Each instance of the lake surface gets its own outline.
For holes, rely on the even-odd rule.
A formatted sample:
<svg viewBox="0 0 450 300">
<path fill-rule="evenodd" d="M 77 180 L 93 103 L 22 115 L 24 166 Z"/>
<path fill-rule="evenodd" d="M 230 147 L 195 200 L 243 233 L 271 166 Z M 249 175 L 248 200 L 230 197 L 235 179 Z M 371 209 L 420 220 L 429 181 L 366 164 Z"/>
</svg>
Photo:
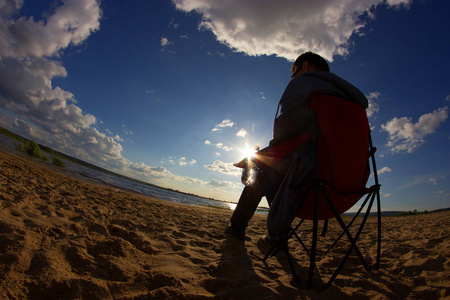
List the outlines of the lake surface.
<svg viewBox="0 0 450 300">
<path fill-rule="evenodd" d="M 51 164 L 51 157 L 49 157 L 49 162 L 47 163 L 42 162 L 50 167 L 55 168 L 68 175 L 79 179 L 84 180 L 98 184 L 105 184 L 114 186 L 118 190 L 122 189 L 129 190 L 148 196 L 172 202 L 196 206 L 207 206 L 234 210 L 236 206 L 236 203 L 208 199 L 192 195 L 185 194 L 148 185 L 112 175 L 69 161 L 64 160 L 66 167 L 62 169 Z M 18 142 L 0 133 L 0 149 L 10 153 L 24 157 L 28 157 L 27 155 L 17 150 L 15 146 Z M 267 213 L 267 209 L 263 208 L 258 209 L 257 213 Z M 48 155 L 48 153 L 42 151 L 42 154 Z M 34 157 L 33 160 L 38 161 Z"/>
<path fill-rule="evenodd" d="M 192 195 L 185 194 L 152 186 L 146 184 L 104 173 L 100 171 L 74 163 L 66 160 L 66 165 L 65 169 L 79 179 L 87 180 L 95 183 L 112 185 L 120 189 L 130 190 L 148 196 L 182 204 L 208 206 L 230 209 L 234 210 L 236 203 L 227 202 L 204 198 Z"/>
</svg>

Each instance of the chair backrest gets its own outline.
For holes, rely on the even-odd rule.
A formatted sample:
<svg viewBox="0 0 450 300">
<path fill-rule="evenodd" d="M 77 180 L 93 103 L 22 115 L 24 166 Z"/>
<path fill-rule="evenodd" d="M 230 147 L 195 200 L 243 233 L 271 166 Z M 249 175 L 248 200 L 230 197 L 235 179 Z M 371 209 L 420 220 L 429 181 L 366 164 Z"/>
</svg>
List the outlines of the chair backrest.
<svg viewBox="0 0 450 300">
<path fill-rule="evenodd" d="M 317 94 L 311 97 L 310 107 L 315 111 L 315 120 L 317 136 L 317 178 L 313 179 L 325 182 L 324 186 L 339 214 L 348 210 L 364 195 L 367 190 L 365 186 L 370 174 L 368 157 L 370 128 L 365 110 L 362 106 L 345 99 L 329 95 Z M 313 219 L 313 213 L 314 193 L 310 193 L 296 216 L 305 219 Z M 334 214 L 322 195 L 320 193 L 318 214 L 320 219 L 328 219 L 334 217 Z"/>
</svg>

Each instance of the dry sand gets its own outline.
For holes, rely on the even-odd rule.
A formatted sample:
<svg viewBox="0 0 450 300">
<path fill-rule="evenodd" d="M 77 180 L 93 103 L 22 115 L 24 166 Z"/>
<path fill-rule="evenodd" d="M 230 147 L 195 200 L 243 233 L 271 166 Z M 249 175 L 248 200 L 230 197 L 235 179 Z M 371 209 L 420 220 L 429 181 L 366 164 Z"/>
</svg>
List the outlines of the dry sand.
<svg viewBox="0 0 450 300">
<path fill-rule="evenodd" d="M 223 232 L 232 212 L 228 210 L 180 205 L 74 179 L 54 170 L 54 166 L 47 166 L 0 151 L 0 299 L 7 299 L 410 299 L 450 299 L 450 249 L 449 238 L 450 212 L 402 217 L 383 217 L 383 241 L 381 270 L 368 273 L 352 257 L 331 288 L 321 293 L 294 287 L 287 262 L 282 253 L 263 263 L 262 258 L 267 248 L 257 242 L 265 230 L 265 215 L 256 215 L 249 226 L 247 241 L 243 242 L 226 236 Z M 338 250 L 320 261 L 319 271 L 326 279 L 342 255 L 342 250 Z M 369 249 L 363 252 L 373 256 L 375 251 L 374 237 L 375 219 L 370 217 L 365 236 L 359 243 Z M 297 259 L 296 266 L 302 280 L 306 275 L 308 257 L 298 245 L 293 245 L 293 254 Z M 337 232 L 336 224 L 331 222 L 329 236 Z"/>
</svg>

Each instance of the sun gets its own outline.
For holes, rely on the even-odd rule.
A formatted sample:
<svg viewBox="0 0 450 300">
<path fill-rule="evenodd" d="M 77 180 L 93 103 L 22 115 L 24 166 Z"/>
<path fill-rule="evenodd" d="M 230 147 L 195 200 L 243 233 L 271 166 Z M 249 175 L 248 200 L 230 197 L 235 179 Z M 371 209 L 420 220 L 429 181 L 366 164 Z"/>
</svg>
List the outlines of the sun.
<svg viewBox="0 0 450 300">
<path fill-rule="evenodd" d="M 259 151 L 259 146 L 255 146 L 251 147 L 247 147 L 243 149 L 241 149 L 241 153 L 242 153 L 244 157 L 250 158 L 253 157 L 256 152 Z"/>
</svg>

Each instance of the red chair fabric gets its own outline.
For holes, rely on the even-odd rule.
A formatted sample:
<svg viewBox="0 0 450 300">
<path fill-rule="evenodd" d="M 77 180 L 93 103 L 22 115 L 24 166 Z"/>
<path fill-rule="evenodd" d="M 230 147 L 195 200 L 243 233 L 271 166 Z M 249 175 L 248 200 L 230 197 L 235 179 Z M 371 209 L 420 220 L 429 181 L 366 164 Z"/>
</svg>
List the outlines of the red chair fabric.
<svg viewBox="0 0 450 300">
<path fill-rule="evenodd" d="M 369 140 L 369 125 L 366 113 L 363 107 L 348 100 L 329 95 L 317 94 L 312 96 L 310 106 L 315 111 L 317 136 L 318 179 L 326 183 L 325 188 L 340 215 L 352 207 L 367 191 L 365 186 L 368 180 L 370 171 L 368 162 Z M 314 193 L 310 193 L 296 216 L 304 219 L 313 219 L 313 207 Z M 335 216 L 321 195 L 319 201 L 319 219 L 329 219 Z M 307 186 L 303 188 L 305 192 Z"/>
</svg>

